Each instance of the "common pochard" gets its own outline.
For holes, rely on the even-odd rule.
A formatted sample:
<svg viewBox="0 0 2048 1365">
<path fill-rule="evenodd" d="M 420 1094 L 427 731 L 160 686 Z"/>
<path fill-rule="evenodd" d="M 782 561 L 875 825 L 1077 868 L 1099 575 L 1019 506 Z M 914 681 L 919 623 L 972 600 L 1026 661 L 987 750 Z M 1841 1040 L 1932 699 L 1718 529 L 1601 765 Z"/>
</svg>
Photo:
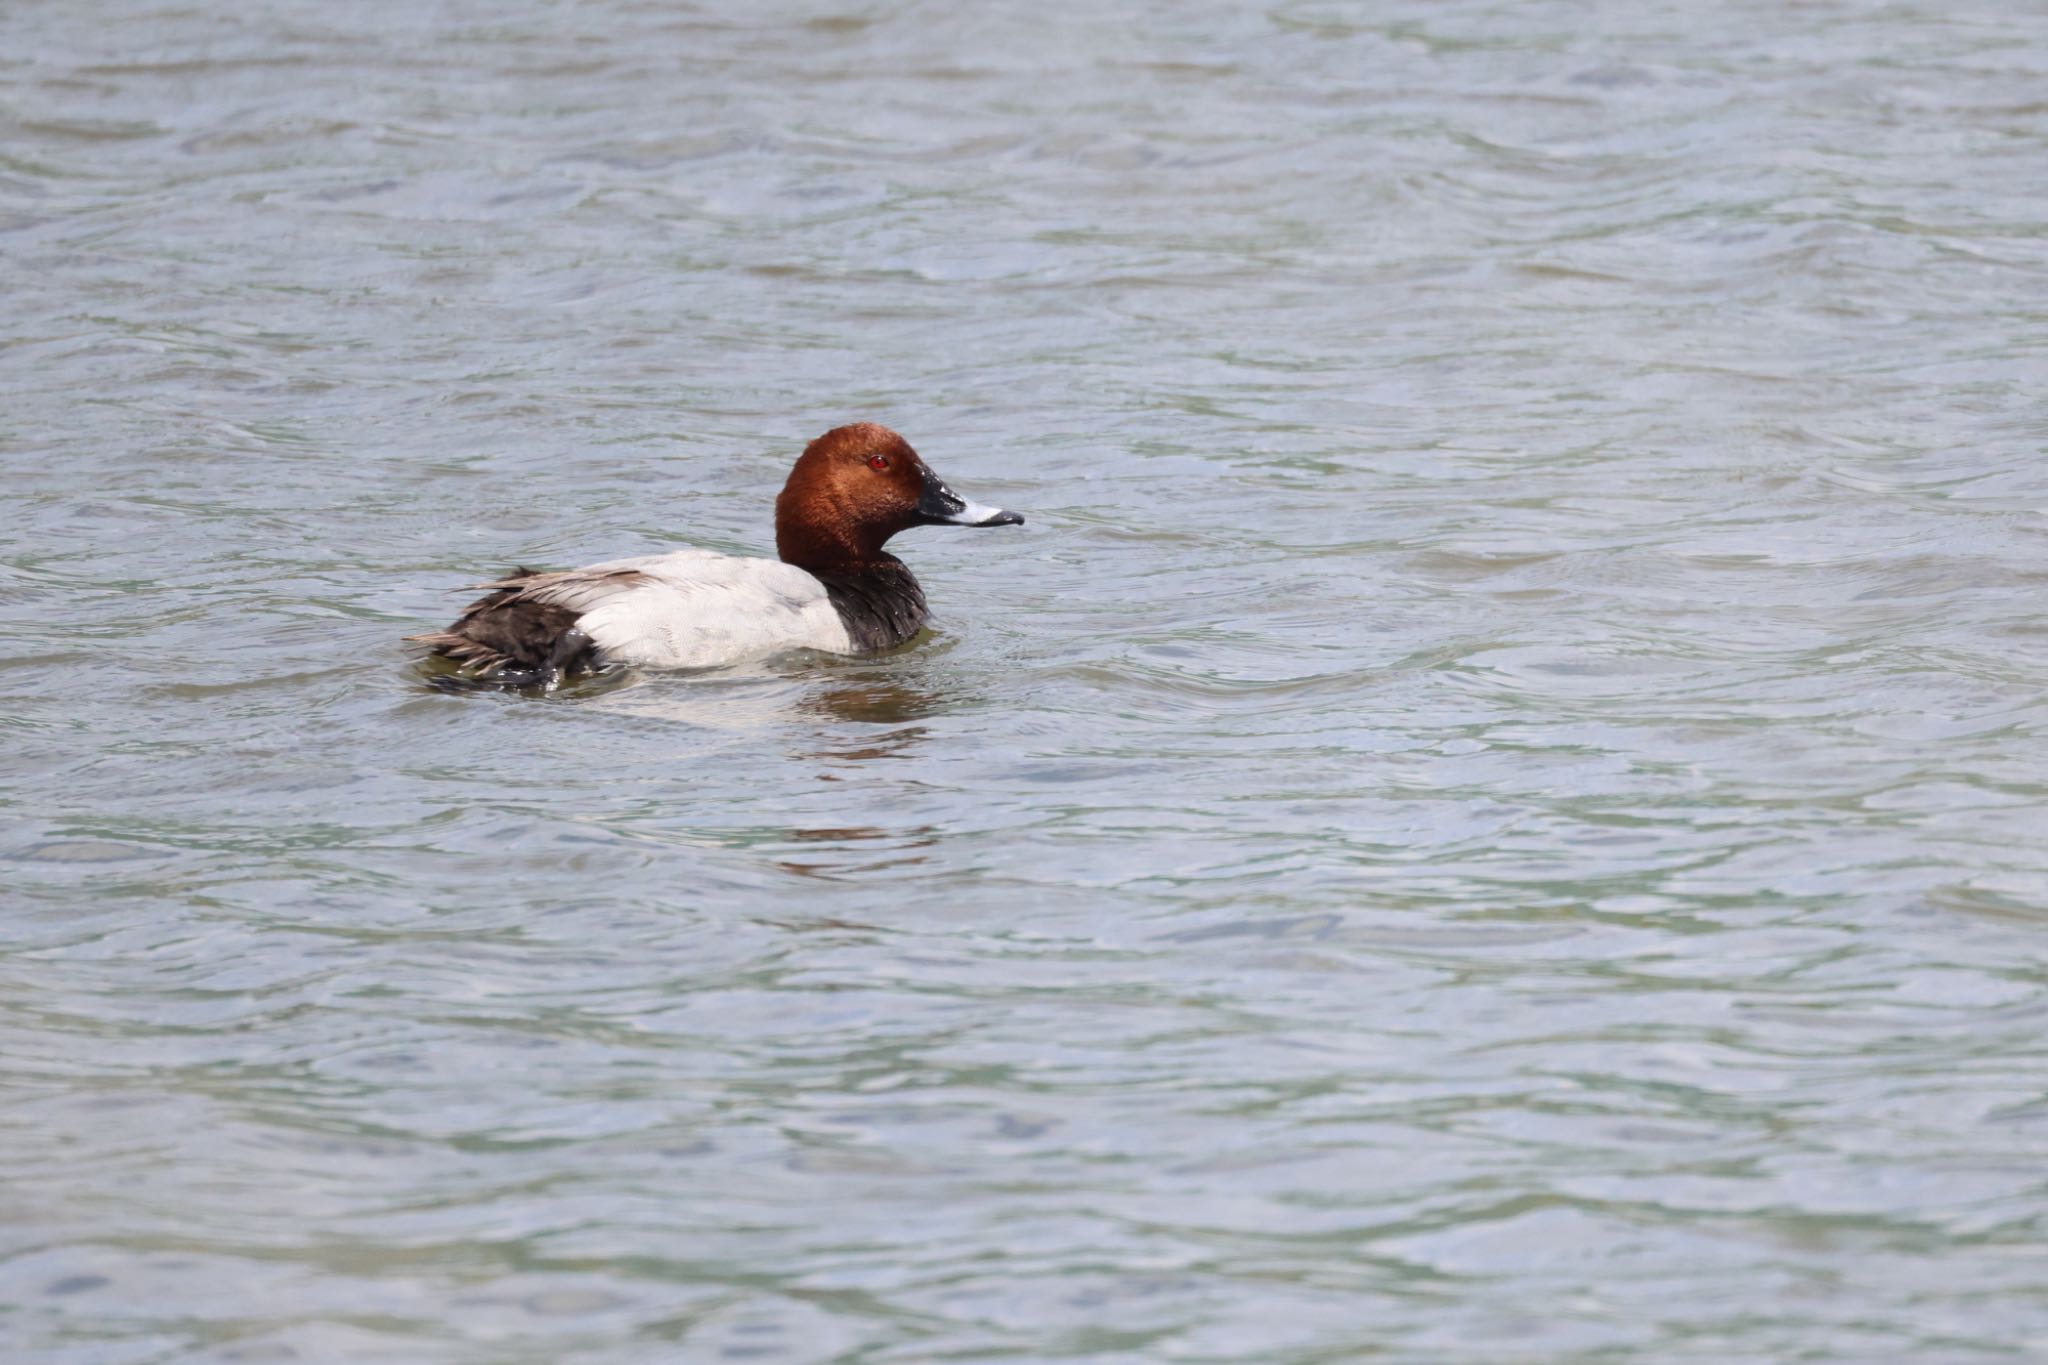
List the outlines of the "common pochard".
<svg viewBox="0 0 2048 1365">
<path fill-rule="evenodd" d="M 999 526 L 1023 524 L 1020 514 L 974 503 L 957 496 L 897 433 L 876 423 L 836 427 L 808 444 L 776 501 L 776 560 L 686 549 L 550 573 L 521 568 L 493 582 L 447 629 L 407 638 L 453 661 L 478 680 L 517 686 L 553 685 L 566 675 L 613 665 L 684 668 L 722 665 L 798 649 L 858 655 L 888 649 L 913 637 L 928 618 L 926 599 L 908 567 L 881 548 L 897 533 L 919 525 Z"/>
</svg>

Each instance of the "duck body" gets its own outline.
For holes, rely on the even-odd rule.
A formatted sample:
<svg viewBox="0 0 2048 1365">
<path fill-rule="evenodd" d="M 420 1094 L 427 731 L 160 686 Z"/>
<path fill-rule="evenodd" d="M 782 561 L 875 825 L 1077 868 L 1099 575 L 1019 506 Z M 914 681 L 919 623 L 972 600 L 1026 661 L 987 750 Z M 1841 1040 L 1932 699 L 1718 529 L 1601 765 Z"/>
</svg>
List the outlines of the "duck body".
<svg viewBox="0 0 2048 1365">
<path fill-rule="evenodd" d="M 693 549 L 615 560 L 558 572 L 520 569 L 479 587 L 487 590 L 446 629 L 408 638 L 455 663 L 478 680 L 511 686 L 552 685 L 568 674 L 616 665 L 664 669 L 714 667 L 802 649 L 857 655 L 892 648 L 913 638 L 929 618 L 925 595 L 910 569 L 880 546 L 899 530 L 920 524 L 1021 525 L 1022 516 L 962 500 L 936 477 L 900 436 L 872 423 L 830 431 L 806 448 L 777 502 L 777 560 Z"/>
</svg>

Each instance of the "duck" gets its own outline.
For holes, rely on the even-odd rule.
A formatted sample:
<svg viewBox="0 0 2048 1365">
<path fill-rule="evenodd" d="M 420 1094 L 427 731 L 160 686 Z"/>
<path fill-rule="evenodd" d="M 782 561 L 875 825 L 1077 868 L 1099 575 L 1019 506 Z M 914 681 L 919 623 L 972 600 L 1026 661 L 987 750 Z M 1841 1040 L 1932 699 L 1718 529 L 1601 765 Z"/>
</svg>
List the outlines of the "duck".
<svg viewBox="0 0 2048 1365">
<path fill-rule="evenodd" d="M 621 667 L 692 669 L 730 665 L 801 649 L 846 656 L 879 653 L 912 640 L 930 616 L 923 590 L 907 565 L 883 548 L 895 535 L 918 526 L 1021 526 L 1022 515 L 958 496 L 898 433 L 880 424 L 865 422 L 835 427 L 806 445 L 775 502 L 776 560 L 689 548 L 554 571 L 520 568 L 471 588 L 485 591 L 445 629 L 406 637 L 477 683 L 553 689 L 568 677 Z"/>
</svg>

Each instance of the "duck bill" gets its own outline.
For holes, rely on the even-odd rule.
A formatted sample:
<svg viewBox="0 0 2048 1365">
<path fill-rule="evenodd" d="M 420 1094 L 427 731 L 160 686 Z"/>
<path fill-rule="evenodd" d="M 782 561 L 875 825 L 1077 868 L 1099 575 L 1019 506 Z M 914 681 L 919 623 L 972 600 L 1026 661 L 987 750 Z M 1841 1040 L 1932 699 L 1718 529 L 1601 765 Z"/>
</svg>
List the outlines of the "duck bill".
<svg viewBox="0 0 2048 1365">
<path fill-rule="evenodd" d="M 956 494 L 927 467 L 922 470 L 923 484 L 920 498 L 916 508 L 917 525 L 956 525 L 974 527 L 986 527 L 1023 524 L 1024 518 L 1018 513 L 975 503 Z"/>
</svg>

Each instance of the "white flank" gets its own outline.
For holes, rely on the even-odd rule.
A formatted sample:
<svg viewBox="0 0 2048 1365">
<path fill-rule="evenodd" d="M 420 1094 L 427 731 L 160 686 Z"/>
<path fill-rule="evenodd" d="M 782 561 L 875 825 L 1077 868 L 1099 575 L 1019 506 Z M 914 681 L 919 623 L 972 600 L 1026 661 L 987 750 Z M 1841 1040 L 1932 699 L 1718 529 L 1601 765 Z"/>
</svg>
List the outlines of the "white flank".
<svg viewBox="0 0 2048 1365">
<path fill-rule="evenodd" d="M 536 590 L 532 595 L 582 612 L 577 627 L 590 637 L 606 661 L 655 668 L 690 668 L 720 666 L 803 648 L 851 654 L 854 647 L 822 584 L 809 573 L 779 561 L 695 549 L 589 565 Z"/>
</svg>

